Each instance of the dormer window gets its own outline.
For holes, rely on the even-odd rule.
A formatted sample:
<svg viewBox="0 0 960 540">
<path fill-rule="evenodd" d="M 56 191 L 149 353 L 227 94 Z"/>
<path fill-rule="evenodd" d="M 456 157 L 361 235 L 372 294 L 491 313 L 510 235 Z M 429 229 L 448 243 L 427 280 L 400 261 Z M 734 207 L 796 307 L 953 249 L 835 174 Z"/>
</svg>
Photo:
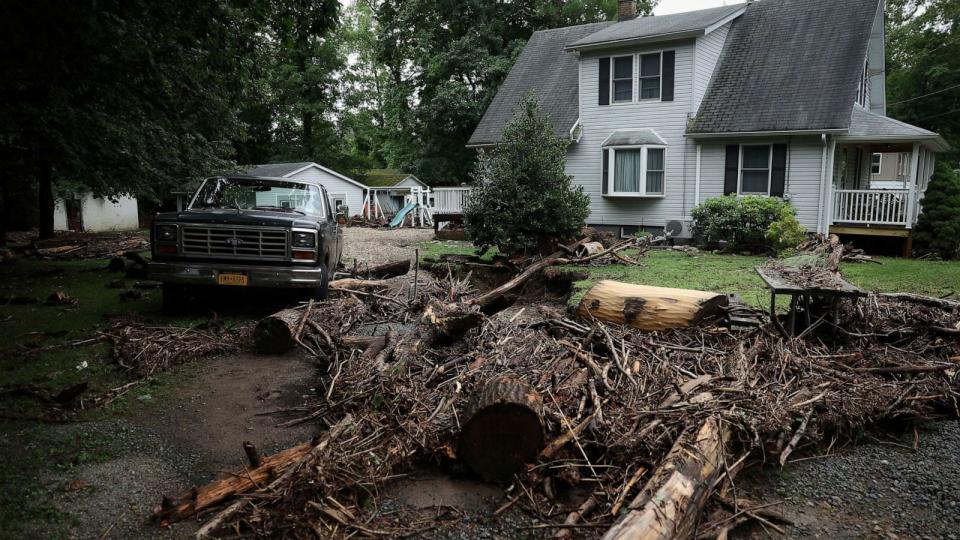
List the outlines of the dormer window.
<svg viewBox="0 0 960 540">
<path fill-rule="evenodd" d="M 598 58 L 599 76 L 598 105 L 625 104 L 646 101 L 661 101 L 668 102 L 674 100 L 676 50 L 663 51 L 602 58 Z"/>
<path fill-rule="evenodd" d="M 613 65 L 611 85 L 612 93 L 612 100 L 614 103 L 629 102 L 633 101 L 633 55 L 613 58 Z"/>
<path fill-rule="evenodd" d="M 657 53 L 640 55 L 640 72 L 639 76 L 640 84 L 640 99 L 660 99 L 661 91 L 661 73 L 662 53 Z"/>
</svg>

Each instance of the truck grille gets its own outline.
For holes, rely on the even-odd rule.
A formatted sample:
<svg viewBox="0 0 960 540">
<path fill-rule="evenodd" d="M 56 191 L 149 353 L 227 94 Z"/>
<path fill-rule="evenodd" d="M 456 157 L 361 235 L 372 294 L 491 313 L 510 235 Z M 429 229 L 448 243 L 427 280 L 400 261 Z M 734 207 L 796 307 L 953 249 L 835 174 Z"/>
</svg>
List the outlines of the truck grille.
<svg viewBox="0 0 960 540">
<path fill-rule="evenodd" d="M 269 260 L 287 260 L 287 231 L 280 229 L 265 229 L 197 226 L 184 226 L 182 230 L 182 253 L 191 256 L 214 258 L 227 258 Z"/>
</svg>

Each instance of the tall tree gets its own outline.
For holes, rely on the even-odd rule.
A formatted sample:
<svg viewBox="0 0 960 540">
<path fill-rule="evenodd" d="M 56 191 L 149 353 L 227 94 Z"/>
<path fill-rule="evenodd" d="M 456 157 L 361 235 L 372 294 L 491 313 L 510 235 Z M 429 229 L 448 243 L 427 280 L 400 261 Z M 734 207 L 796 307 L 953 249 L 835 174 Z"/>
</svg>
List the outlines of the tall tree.
<svg viewBox="0 0 960 540">
<path fill-rule="evenodd" d="M 53 234 L 53 202 L 57 189 L 88 190 L 105 197 L 131 192 L 154 197 L 182 179 L 229 166 L 233 140 L 244 132 L 235 112 L 244 92 L 252 45 L 248 13 L 222 1 L 171 0 L 160 3 L 144 0 L 103 0 L 95 2 L 40 1 L 9 4 L 0 23 L 0 40 L 5 51 L 0 82 L 0 133 L 6 147 L 1 153 L 4 171 L 9 161 L 24 160 L 38 183 L 41 236 L 47 237 Z"/>
<path fill-rule="evenodd" d="M 900 120 L 940 133 L 951 145 L 951 151 L 941 157 L 956 164 L 960 156 L 960 23 L 960 3 L 955 0 L 887 0 L 887 84 L 888 114 Z"/>
<path fill-rule="evenodd" d="M 464 146 L 526 41 L 534 30 L 610 19 L 616 15 L 617 0 L 531 0 L 508 2 L 490 2 L 486 0 L 400 0 L 380 3 L 378 9 L 380 59 L 389 71 L 386 107 L 390 118 L 386 126 L 395 143 L 387 157 L 392 166 L 409 167 L 422 178 L 432 183 L 456 183 L 464 181 L 476 154 Z M 638 1 L 640 13 L 648 13 L 656 1 Z"/>
<path fill-rule="evenodd" d="M 337 97 L 337 83 L 334 75 L 343 65 L 332 32 L 338 25 L 340 4 L 338 0 L 272 0 L 267 3 L 271 11 L 268 16 L 268 33 L 272 63 L 272 72 L 269 81 L 273 101 L 275 130 L 274 141 L 277 146 L 278 158 L 325 162 L 334 165 L 339 155 L 335 125 L 332 119 L 333 107 Z"/>
</svg>

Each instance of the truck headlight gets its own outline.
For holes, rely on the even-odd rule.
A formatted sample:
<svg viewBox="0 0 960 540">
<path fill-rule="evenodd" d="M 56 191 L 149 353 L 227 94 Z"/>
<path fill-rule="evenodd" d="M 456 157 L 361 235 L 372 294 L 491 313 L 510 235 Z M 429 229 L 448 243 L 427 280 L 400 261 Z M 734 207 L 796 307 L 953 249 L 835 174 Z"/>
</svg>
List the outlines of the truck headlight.
<svg viewBox="0 0 960 540">
<path fill-rule="evenodd" d="M 166 241 L 171 242 L 177 240 L 177 227 L 172 225 L 161 225 L 156 228 L 157 239 L 160 241 Z"/>
<path fill-rule="evenodd" d="M 305 232 L 293 232 L 293 246 L 300 248 L 312 248 L 316 246 L 316 237 L 315 233 Z"/>
</svg>

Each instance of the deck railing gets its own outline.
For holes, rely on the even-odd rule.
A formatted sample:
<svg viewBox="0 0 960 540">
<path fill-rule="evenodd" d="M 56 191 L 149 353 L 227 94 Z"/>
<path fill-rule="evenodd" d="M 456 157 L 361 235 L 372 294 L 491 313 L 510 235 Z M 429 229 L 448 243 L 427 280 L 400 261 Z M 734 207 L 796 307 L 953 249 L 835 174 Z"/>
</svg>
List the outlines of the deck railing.
<svg viewBox="0 0 960 540">
<path fill-rule="evenodd" d="M 467 187 L 438 187 L 433 189 L 434 204 L 432 209 L 435 213 L 458 214 L 463 213 L 463 209 L 466 205 L 470 195 L 471 188 Z"/>
<path fill-rule="evenodd" d="M 908 222 L 909 190 L 834 190 L 834 208 L 833 223 L 840 223 L 906 226 Z"/>
</svg>

